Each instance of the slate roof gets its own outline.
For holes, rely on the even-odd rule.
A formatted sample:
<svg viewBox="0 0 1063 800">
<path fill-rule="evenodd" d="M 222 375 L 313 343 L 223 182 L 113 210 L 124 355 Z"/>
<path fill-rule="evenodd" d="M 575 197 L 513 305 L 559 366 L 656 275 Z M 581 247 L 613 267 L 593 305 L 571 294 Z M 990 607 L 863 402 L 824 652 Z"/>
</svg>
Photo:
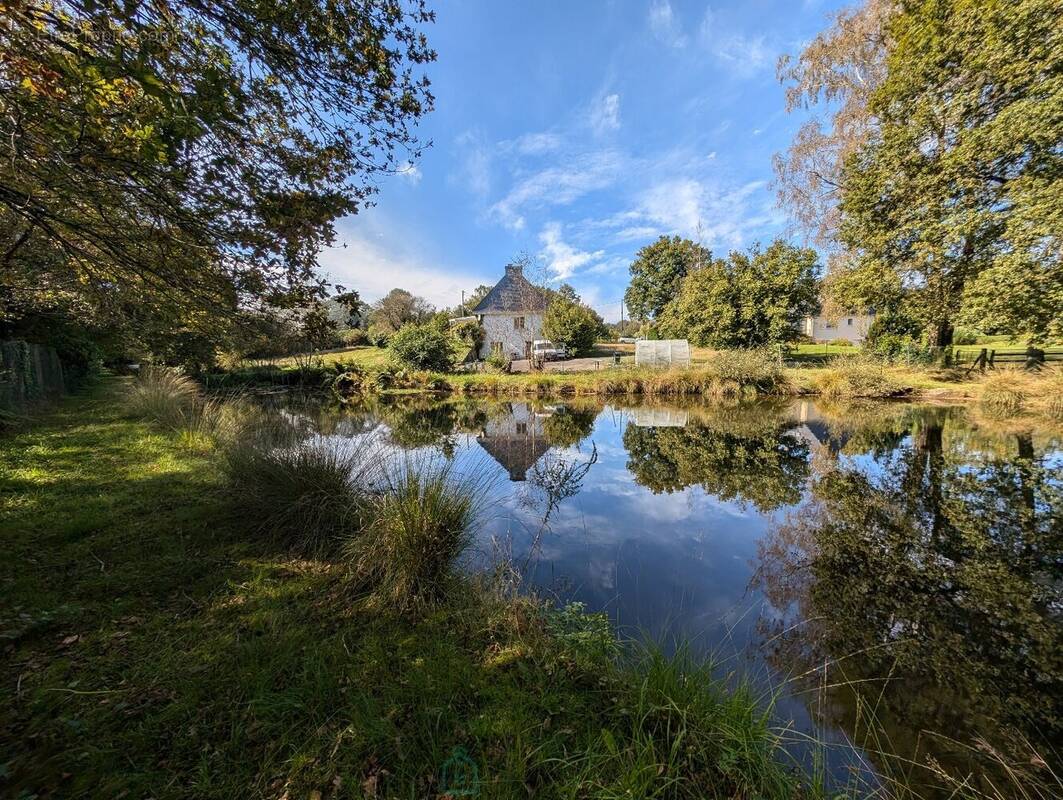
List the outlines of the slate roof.
<svg viewBox="0 0 1063 800">
<path fill-rule="evenodd" d="M 522 276 L 522 267 L 515 265 L 506 265 L 504 276 L 470 313 L 477 314 L 496 312 L 544 312 L 549 303 L 549 295 L 542 289 L 535 286 Z"/>
</svg>

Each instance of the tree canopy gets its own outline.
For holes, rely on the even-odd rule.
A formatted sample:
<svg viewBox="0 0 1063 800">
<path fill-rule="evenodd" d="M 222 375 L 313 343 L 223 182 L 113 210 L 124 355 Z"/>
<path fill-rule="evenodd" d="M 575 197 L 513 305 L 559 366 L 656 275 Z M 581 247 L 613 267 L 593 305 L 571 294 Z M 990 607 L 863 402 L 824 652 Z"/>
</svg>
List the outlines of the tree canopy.
<svg viewBox="0 0 1063 800">
<path fill-rule="evenodd" d="M 629 268 L 631 280 L 623 298 L 633 319 L 655 319 L 678 290 L 680 282 L 686 275 L 711 261 L 712 255 L 708 250 L 692 241 L 676 236 L 670 237 L 662 236 L 655 242 L 640 249 Z"/>
<path fill-rule="evenodd" d="M 0 25 L 0 291 L 3 317 L 8 324 L 41 313 L 76 314 L 81 311 L 144 328 L 201 330 L 252 302 L 297 306 L 324 292 L 315 270 L 319 249 L 333 240 L 333 220 L 367 204 L 378 178 L 421 150 L 410 126 L 433 106 L 428 81 L 416 70 L 436 57 L 419 27 L 434 18 L 420 0 L 399 3 L 307 0 L 129 3 L 113 0 L 29 1 L 6 6 Z"/>
<path fill-rule="evenodd" d="M 373 325 L 391 332 L 397 331 L 404 325 L 408 323 L 422 323 L 428 320 L 434 313 L 434 308 L 426 300 L 400 288 L 395 288 L 371 306 L 370 322 Z"/>
<path fill-rule="evenodd" d="M 732 252 L 727 259 L 708 259 L 702 268 L 683 279 L 675 296 L 658 316 L 658 326 L 662 336 L 688 339 L 695 345 L 722 348 L 753 347 L 796 340 L 799 335 L 799 322 L 806 315 L 816 312 L 818 305 L 818 257 L 814 250 L 796 247 L 778 239 L 765 250 L 755 245 L 748 253 Z"/>
<path fill-rule="evenodd" d="M 883 290 L 895 294 L 899 286 L 903 311 L 926 331 L 930 345 L 948 345 L 956 322 L 988 330 L 1041 338 L 1063 336 L 1063 115 L 1063 41 L 1057 0 L 910 0 L 902 2 L 869 1 L 860 11 L 842 14 L 832 29 L 807 47 L 794 67 L 782 70 L 783 79 L 792 79 L 791 104 L 810 103 L 821 97 L 835 102 L 833 134 L 815 141 L 800 134 L 788 154 L 778 159 L 781 198 L 799 222 L 817 218 L 815 195 L 832 208 L 831 221 L 817 230 L 842 248 L 839 268 L 853 275 L 833 284 L 845 292 L 845 302 L 875 305 Z"/>
<path fill-rule="evenodd" d="M 600 315 L 579 300 L 570 286 L 567 293 L 554 293 L 543 320 L 543 335 L 554 343 L 563 345 L 570 355 L 580 355 L 591 350 L 598 338 L 606 333 L 604 323 Z"/>
</svg>

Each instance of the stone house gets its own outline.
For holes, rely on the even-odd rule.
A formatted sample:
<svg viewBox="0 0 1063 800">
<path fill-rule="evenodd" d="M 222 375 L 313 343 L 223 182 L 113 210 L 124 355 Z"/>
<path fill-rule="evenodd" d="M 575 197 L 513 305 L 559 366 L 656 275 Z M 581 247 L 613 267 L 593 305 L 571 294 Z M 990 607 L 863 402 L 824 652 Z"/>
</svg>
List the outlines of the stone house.
<svg viewBox="0 0 1063 800">
<path fill-rule="evenodd" d="M 800 327 L 800 332 L 816 342 L 829 342 L 843 339 L 855 344 L 859 344 L 866 338 L 868 330 L 875 319 L 875 313 L 872 311 L 864 314 L 848 313 L 837 318 L 820 315 L 804 317 Z"/>
<path fill-rule="evenodd" d="M 503 277 L 471 312 L 478 318 L 485 331 L 484 341 L 479 354 L 479 358 L 485 358 L 493 352 L 498 352 L 511 359 L 530 358 L 532 342 L 542 338 L 542 323 L 550 298 L 546 291 L 534 285 L 525 278 L 520 265 L 507 265 Z"/>
</svg>

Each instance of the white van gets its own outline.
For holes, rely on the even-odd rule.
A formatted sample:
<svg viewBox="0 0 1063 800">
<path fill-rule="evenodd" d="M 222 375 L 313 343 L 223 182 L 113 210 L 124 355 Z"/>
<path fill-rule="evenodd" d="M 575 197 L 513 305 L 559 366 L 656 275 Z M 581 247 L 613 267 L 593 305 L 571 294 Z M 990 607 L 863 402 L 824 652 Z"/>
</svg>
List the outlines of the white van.
<svg viewBox="0 0 1063 800">
<path fill-rule="evenodd" d="M 567 355 L 565 348 L 548 340 L 535 340 L 532 344 L 532 355 L 533 360 L 550 361 L 566 359 Z"/>
</svg>

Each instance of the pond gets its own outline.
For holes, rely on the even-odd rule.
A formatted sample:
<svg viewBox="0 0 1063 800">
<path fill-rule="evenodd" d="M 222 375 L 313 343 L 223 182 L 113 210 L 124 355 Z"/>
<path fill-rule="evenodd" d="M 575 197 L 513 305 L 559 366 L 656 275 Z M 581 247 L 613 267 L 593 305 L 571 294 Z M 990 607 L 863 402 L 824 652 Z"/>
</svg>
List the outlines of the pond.
<svg viewBox="0 0 1063 800">
<path fill-rule="evenodd" d="M 1057 431 L 986 419 L 964 408 L 902 404 L 827 406 L 804 400 L 739 404 L 602 405 L 595 402 L 495 402 L 402 398 L 339 410 L 290 403 L 286 409 L 315 435 L 455 460 L 459 469 L 490 477 L 489 504 L 481 519 L 476 560 L 484 568 L 503 558 L 521 574 L 526 590 L 607 613 L 621 634 L 689 648 L 724 675 L 745 675 L 775 700 L 774 713 L 800 759 L 821 759 L 835 782 L 888 774 L 924 786 L 930 774 L 903 764 L 932 758 L 953 774 L 991 771 L 997 755 L 978 740 L 1029 766 L 1031 748 L 1051 764 L 1063 729 L 1063 440 Z"/>
</svg>

